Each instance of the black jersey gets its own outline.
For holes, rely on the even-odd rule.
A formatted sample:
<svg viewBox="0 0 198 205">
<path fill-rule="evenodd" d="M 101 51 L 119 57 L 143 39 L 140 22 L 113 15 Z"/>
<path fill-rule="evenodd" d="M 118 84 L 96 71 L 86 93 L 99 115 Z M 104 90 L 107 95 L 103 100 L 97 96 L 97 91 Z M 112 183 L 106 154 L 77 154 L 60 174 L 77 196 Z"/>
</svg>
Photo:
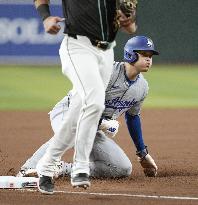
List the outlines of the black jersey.
<svg viewBox="0 0 198 205">
<path fill-rule="evenodd" d="M 88 38 L 101 41 L 105 41 L 112 42 L 115 38 L 118 28 L 116 20 L 116 0 L 62 0 L 64 17 L 66 18 L 65 28 L 64 33 L 74 34 L 87 36 Z"/>
</svg>

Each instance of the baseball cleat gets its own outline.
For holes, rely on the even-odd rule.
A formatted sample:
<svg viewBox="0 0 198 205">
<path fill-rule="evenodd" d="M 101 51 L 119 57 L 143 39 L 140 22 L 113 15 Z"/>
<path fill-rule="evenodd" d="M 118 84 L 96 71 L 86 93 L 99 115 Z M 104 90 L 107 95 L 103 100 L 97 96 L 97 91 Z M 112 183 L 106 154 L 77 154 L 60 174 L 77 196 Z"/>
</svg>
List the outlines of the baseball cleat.
<svg viewBox="0 0 198 205">
<path fill-rule="evenodd" d="M 38 175 L 36 169 L 24 167 L 23 166 L 17 174 L 16 177 L 38 177 Z"/>
<path fill-rule="evenodd" d="M 41 193 L 46 194 L 53 194 L 54 192 L 54 183 L 52 177 L 41 175 L 39 178 L 39 183 L 38 188 Z"/>
<path fill-rule="evenodd" d="M 81 188 L 88 189 L 86 188 L 90 187 L 91 184 L 89 180 L 89 175 L 85 173 L 80 173 L 71 178 L 71 183 L 74 188 Z"/>
</svg>

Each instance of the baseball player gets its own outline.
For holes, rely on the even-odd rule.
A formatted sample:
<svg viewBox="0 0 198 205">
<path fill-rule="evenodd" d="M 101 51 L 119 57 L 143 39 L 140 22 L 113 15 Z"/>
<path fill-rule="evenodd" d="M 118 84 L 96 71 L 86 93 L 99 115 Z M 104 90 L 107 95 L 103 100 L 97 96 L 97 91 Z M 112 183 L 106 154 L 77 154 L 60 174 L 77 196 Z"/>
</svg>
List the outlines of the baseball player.
<svg viewBox="0 0 198 205">
<path fill-rule="evenodd" d="M 89 158 L 93 145 L 99 121 L 104 108 L 105 94 L 105 90 L 109 81 L 113 66 L 113 48 L 115 45 L 115 39 L 119 26 L 129 33 L 133 33 L 136 29 L 136 0 L 135 3 L 131 0 L 129 5 L 124 1 L 120 3 L 120 1 L 96 0 L 62 0 L 64 19 L 59 17 L 51 16 L 49 6 L 49 0 L 34 0 L 36 8 L 43 21 L 45 31 L 51 34 L 57 34 L 60 29 L 59 22 L 64 20 L 65 24 L 65 36 L 61 44 L 59 52 L 62 66 L 62 71 L 71 81 L 77 93 L 77 97 L 72 101 L 68 112 L 67 117 L 61 125 L 59 131 L 55 134 L 44 155 L 37 164 L 37 171 L 39 174 L 39 191 L 45 194 L 53 194 L 54 186 L 52 180 L 54 173 L 54 168 L 66 150 L 68 150 L 75 139 L 74 153 L 71 179 L 71 183 L 73 187 L 77 186 L 87 188 L 90 184 L 89 177 L 90 173 L 89 166 Z M 75 130 L 75 137 L 71 136 L 72 126 L 77 122 L 77 126 Z M 78 116 L 73 114 L 77 107 L 81 108 Z"/>
<path fill-rule="evenodd" d="M 118 121 L 114 120 L 110 120 L 102 119 L 101 123 L 96 134 L 94 143 L 90 157 L 90 176 L 98 178 L 115 178 L 126 177 L 130 175 L 132 170 L 132 166 L 130 161 L 124 152 L 111 138 L 114 138 L 118 131 L 119 125 Z M 67 115 L 70 103 L 73 99 L 72 98 L 75 94 L 75 90 L 71 90 L 60 102 L 58 102 L 55 106 L 50 113 L 50 119 L 52 128 L 55 133 L 59 131 L 61 124 L 64 120 Z M 36 170 L 36 166 L 38 162 L 44 154 L 46 150 L 53 138 L 52 138 L 40 147 L 24 164 L 17 175 L 19 177 L 37 176 Z M 55 178 L 61 176 L 70 175 L 71 171 L 72 164 L 61 161 L 57 163 L 56 170 L 54 176 Z M 78 114 L 77 110 L 74 114 Z"/>
<path fill-rule="evenodd" d="M 154 44 L 150 38 L 143 36 L 137 36 L 130 39 L 126 44 L 124 48 L 124 62 L 118 62 L 114 63 L 114 67 L 111 76 L 110 81 L 106 90 L 105 103 L 105 109 L 102 115 L 90 157 L 90 175 L 94 177 L 125 177 L 130 175 L 132 170 L 132 165 L 128 158 L 122 149 L 111 139 L 108 137 L 114 137 L 118 130 L 119 125 L 116 119 L 125 112 L 125 118 L 129 133 L 135 145 L 137 152 L 138 160 L 143 168 L 145 175 L 151 177 L 155 177 L 157 173 L 157 166 L 148 151 L 147 146 L 145 146 L 142 134 L 140 116 L 140 112 L 141 106 L 148 92 L 148 85 L 141 72 L 147 72 L 152 65 L 152 55 L 158 55 L 158 52 L 154 48 Z M 77 94 L 74 89 L 58 103 L 55 106 L 50 113 L 50 118 L 52 127 L 55 133 L 58 132 L 59 128 L 67 116 L 72 101 L 75 100 Z M 25 164 L 22 166 L 18 176 L 28 176 L 35 172 L 35 168 L 38 161 L 43 155 L 53 138 L 52 139 L 40 147 L 31 158 L 27 160 Z M 58 176 L 71 173 L 71 164 L 61 162 L 56 165 L 56 174 Z M 79 108 L 75 110 L 75 115 L 79 114 Z M 76 125 L 74 125 L 73 130 L 74 130 L 73 135 L 74 137 Z M 74 143 L 70 145 L 70 147 L 74 146 Z"/>
</svg>

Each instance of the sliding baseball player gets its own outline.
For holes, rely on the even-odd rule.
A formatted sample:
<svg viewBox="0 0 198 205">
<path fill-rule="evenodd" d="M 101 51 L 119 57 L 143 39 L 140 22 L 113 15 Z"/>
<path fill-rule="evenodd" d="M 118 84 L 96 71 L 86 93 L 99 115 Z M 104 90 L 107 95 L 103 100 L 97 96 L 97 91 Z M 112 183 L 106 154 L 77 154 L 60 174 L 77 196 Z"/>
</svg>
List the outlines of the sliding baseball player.
<svg viewBox="0 0 198 205">
<path fill-rule="evenodd" d="M 146 72 L 152 67 L 152 56 L 158 54 L 151 39 L 144 36 L 137 36 L 129 39 L 124 48 L 124 62 L 115 62 L 110 81 L 106 90 L 105 103 L 105 108 L 98 126 L 93 148 L 90 157 L 90 176 L 95 177 L 105 177 L 109 178 L 118 177 L 125 177 L 130 175 L 132 171 L 132 164 L 124 152 L 111 138 L 115 136 L 118 131 L 119 124 L 116 119 L 123 114 L 124 114 L 129 133 L 136 148 L 136 154 L 146 176 L 151 177 L 155 177 L 157 174 L 157 165 L 149 153 L 147 147 L 144 143 L 141 126 L 140 111 L 143 102 L 148 93 L 148 84 L 146 80 L 143 76 L 142 72 Z M 69 114 L 79 116 L 80 107 L 79 98 L 77 93 L 74 89 L 58 103 L 55 106 L 50 113 L 50 119 L 53 131 L 58 132 L 62 122 L 63 123 L 69 119 Z M 36 171 L 35 169 L 38 162 L 41 158 L 49 145 L 54 140 L 52 138 L 39 148 L 25 163 L 18 174 L 18 176 L 32 176 Z M 61 175 L 70 174 L 72 165 L 73 164 L 59 161 L 54 172 L 56 177 Z M 75 121 L 68 131 L 75 138 L 76 126 Z M 69 112 L 71 103 L 75 104 L 75 113 Z M 71 149 L 74 145 L 74 141 L 69 146 Z"/>
</svg>

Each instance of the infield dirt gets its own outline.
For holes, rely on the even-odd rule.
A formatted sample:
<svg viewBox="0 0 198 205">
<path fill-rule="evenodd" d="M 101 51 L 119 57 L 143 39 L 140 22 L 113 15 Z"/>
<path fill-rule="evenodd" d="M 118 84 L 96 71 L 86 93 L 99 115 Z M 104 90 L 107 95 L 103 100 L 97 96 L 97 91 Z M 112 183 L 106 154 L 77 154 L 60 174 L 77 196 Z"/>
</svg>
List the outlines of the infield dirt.
<svg viewBox="0 0 198 205">
<path fill-rule="evenodd" d="M 135 155 L 135 148 L 130 139 L 123 118 L 118 119 L 121 124 L 119 132 L 115 140 L 122 148 L 126 153 L 132 162 L 133 166 L 133 170 L 132 174 L 129 178 L 112 180 L 114 179 L 91 180 L 92 184 L 88 192 L 148 195 L 165 196 L 198 197 L 198 164 L 197 160 L 198 156 L 198 109 L 146 109 L 142 111 L 142 125 L 145 142 L 148 146 L 149 151 L 159 168 L 157 178 L 149 178 L 145 177 Z M 15 175 L 25 160 L 41 145 L 49 139 L 53 135 L 48 118 L 47 112 L 14 112 L 0 111 L 0 175 Z M 115 205 L 120 204 L 148 204 L 172 204 L 198 204 L 198 200 L 157 199 L 119 196 L 106 196 L 78 194 L 60 193 L 56 193 L 52 196 L 45 196 L 38 192 L 26 192 L 11 190 L 2 190 L 0 192 L 0 204 L 13 204 L 17 205 L 34 204 L 45 204 L 49 205 L 54 204 L 83 204 L 111 204 Z M 75 190 L 71 187 L 69 178 L 65 177 L 56 181 L 56 190 L 68 191 L 85 191 L 83 190 Z M 73 151 L 69 151 L 64 157 L 64 160 L 72 161 L 72 157 Z"/>
</svg>

